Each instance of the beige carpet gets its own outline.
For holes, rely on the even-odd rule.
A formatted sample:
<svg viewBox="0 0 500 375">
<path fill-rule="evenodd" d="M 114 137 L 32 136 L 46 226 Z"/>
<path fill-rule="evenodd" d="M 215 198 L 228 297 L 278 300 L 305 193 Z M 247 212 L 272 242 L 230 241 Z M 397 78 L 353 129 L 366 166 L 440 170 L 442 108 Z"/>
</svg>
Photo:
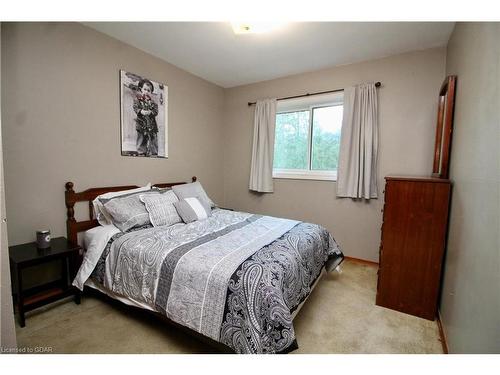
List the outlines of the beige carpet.
<svg viewBox="0 0 500 375">
<path fill-rule="evenodd" d="M 346 260 L 343 265 L 342 274 L 332 273 L 323 277 L 298 315 L 294 322 L 299 348 L 293 353 L 442 353 L 437 323 L 376 306 L 374 302 L 376 289 L 376 267 Z M 185 333 L 146 313 L 128 309 L 95 296 L 84 296 L 80 306 L 70 301 L 62 301 L 27 314 L 26 328 L 17 327 L 18 347 L 50 347 L 54 353 L 213 353 L 214 349 Z"/>
</svg>

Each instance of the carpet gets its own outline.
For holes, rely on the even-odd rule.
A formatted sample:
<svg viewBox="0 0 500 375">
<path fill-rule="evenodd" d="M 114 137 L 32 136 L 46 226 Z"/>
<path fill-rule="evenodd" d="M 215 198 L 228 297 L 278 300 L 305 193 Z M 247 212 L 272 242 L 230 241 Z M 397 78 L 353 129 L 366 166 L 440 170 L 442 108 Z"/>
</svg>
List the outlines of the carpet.
<svg viewBox="0 0 500 375">
<path fill-rule="evenodd" d="M 335 272 L 323 276 L 294 321 L 299 348 L 293 354 L 308 353 L 442 353 L 437 323 L 381 307 L 375 305 L 377 267 L 347 259 L 342 266 L 342 273 Z M 40 347 L 55 353 L 216 353 L 215 349 L 184 332 L 142 311 L 126 308 L 119 303 L 111 303 L 97 295 L 83 295 L 81 305 L 77 305 L 69 300 L 60 301 L 26 314 L 26 328 L 16 327 L 18 347 Z"/>
</svg>

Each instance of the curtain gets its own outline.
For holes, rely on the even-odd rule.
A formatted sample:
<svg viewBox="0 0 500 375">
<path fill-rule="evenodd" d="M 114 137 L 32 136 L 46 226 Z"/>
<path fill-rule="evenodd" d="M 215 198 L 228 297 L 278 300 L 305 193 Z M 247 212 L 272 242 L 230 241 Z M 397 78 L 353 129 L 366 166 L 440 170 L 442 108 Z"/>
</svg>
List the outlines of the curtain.
<svg viewBox="0 0 500 375">
<path fill-rule="evenodd" d="M 362 198 L 366 199 L 377 198 L 377 164 L 378 142 L 378 114 L 377 91 L 374 83 L 367 83 L 344 89 L 344 105 L 337 178 L 337 197 Z"/>
<path fill-rule="evenodd" d="M 257 101 L 255 108 L 254 129 L 251 166 L 249 189 L 258 192 L 273 192 L 273 179 L 272 177 L 273 165 L 275 130 L 276 112 L 276 99 L 265 99 L 267 100 Z"/>
</svg>

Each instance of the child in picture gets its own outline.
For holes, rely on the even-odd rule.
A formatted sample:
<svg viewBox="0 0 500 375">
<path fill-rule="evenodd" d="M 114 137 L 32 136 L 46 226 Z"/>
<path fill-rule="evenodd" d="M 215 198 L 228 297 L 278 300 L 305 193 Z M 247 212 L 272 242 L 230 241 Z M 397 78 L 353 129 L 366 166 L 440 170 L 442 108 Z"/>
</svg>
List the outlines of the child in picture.
<svg viewBox="0 0 500 375">
<path fill-rule="evenodd" d="M 158 105 L 152 100 L 151 95 L 154 89 L 152 82 L 146 79 L 141 79 L 138 85 L 140 92 L 134 100 L 133 109 L 137 116 L 136 121 L 137 140 L 136 145 L 137 151 L 140 156 L 145 156 L 158 155 L 158 143 L 157 138 L 158 128 L 156 120 L 156 116 L 158 115 Z"/>
</svg>

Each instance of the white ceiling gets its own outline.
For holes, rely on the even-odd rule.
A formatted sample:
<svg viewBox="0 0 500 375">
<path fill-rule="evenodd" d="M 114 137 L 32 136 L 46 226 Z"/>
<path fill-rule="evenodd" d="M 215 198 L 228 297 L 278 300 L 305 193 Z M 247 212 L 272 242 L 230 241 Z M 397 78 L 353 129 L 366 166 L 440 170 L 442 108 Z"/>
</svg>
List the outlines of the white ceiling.
<svg viewBox="0 0 500 375">
<path fill-rule="evenodd" d="M 270 33 L 235 35 L 230 24 L 225 22 L 91 22 L 86 25 L 158 57 L 191 73 L 223 87 L 227 88 L 320 69 L 332 66 L 364 61 L 414 50 L 418 50 L 446 45 L 454 26 L 452 22 L 384 22 L 372 23 L 313 22 L 289 23 Z"/>
</svg>

